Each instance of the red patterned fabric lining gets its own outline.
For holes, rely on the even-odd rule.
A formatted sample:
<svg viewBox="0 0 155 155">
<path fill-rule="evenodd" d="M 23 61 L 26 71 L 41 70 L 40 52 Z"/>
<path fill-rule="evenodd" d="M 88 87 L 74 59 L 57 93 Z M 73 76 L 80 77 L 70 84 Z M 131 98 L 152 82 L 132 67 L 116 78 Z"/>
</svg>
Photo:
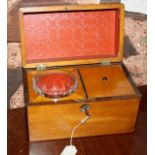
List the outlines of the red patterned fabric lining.
<svg viewBox="0 0 155 155">
<path fill-rule="evenodd" d="M 100 10 L 98 11 L 88 11 L 66 12 L 47 13 L 27 14 L 24 15 L 24 38 L 26 54 L 26 60 L 30 63 L 38 61 L 38 62 L 47 61 L 58 61 L 62 60 L 83 59 L 91 58 L 108 57 L 113 57 L 117 56 L 119 40 L 118 36 L 119 36 L 119 10 Z"/>
</svg>

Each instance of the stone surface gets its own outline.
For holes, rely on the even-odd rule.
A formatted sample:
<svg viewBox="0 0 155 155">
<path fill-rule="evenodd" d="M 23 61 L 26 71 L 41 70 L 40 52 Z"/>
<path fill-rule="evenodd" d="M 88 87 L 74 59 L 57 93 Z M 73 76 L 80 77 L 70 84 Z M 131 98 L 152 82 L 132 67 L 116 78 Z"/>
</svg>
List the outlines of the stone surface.
<svg viewBox="0 0 155 155">
<path fill-rule="evenodd" d="M 21 51 L 20 44 L 18 43 L 8 43 L 7 46 L 8 54 L 7 59 L 8 67 L 10 68 L 14 68 L 21 67 Z"/>
<path fill-rule="evenodd" d="M 23 93 L 24 95 L 23 85 L 20 85 L 19 87 L 12 97 L 11 96 L 10 103 L 10 108 L 13 109 L 23 107 L 25 106 L 24 100 L 24 96 Z"/>
<path fill-rule="evenodd" d="M 143 85 L 147 84 L 147 31 L 146 33 L 147 21 L 145 20 L 136 20 L 130 17 L 129 17 L 125 19 L 125 33 L 129 38 L 129 40 L 132 46 L 132 48 L 127 46 L 128 43 L 126 42 L 125 50 L 125 54 L 127 55 L 123 60 L 123 61 L 126 65 L 132 76 L 132 77 L 137 85 Z"/>
</svg>

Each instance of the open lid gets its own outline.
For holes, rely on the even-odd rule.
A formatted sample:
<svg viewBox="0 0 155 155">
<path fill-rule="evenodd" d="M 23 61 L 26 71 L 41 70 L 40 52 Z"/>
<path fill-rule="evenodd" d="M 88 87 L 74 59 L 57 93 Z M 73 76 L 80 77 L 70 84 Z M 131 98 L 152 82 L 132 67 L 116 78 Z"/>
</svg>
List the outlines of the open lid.
<svg viewBox="0 0 155 155">
<path fill-rule="evenodd" d="M 100 63 L 105 60 L 111 62 L 118 62 L 122 60 L 123 53 L 124 35 L 124 7 L 122 3 L 114 4 L 110 4 L 90 5 L 58 6 L 40 7 L 36 7 L 20 8 L 20 24 L 21 40 L 22 56 L 23 68 L 33 68 L 40 64 L 43 64 L 47 66 L 55 66 L 74 65 L 81 64 Z"/>
</svg>

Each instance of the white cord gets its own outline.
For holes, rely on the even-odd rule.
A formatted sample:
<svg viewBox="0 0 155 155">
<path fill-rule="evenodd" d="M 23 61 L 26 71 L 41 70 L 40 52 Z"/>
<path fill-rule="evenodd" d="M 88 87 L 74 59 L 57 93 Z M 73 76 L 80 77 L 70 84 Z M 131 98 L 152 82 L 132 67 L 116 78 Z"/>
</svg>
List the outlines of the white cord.
<svg viewBox="0 0 155 155">
<path fill-rule="evenodd" d="M 86 123 L 86 122 L 90 117 L 91 116 L 87 116 L 82 120 L 81 121 L 81 122 L 73 128 L 71 135 L 70 142 L 71 147 L 72 145 L 72 140 L 73 142 L 72 138 L 73 140 L 73 135 L 76 129 L 81 125 L 85 123 Z"/>
</svg>

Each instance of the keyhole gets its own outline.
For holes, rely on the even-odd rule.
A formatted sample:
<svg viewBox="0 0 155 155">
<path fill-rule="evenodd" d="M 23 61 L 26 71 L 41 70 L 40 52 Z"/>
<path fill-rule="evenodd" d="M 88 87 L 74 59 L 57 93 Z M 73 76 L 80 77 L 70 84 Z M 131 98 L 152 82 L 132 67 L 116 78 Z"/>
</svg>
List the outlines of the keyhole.
<svg viewBox="0 0 155 155">
<path fill-rule="evenodd" d="M 103 81 L 107 81 L 109 79 L 105 76 L 103 77 L 102 78 Z"/>
</svg>

